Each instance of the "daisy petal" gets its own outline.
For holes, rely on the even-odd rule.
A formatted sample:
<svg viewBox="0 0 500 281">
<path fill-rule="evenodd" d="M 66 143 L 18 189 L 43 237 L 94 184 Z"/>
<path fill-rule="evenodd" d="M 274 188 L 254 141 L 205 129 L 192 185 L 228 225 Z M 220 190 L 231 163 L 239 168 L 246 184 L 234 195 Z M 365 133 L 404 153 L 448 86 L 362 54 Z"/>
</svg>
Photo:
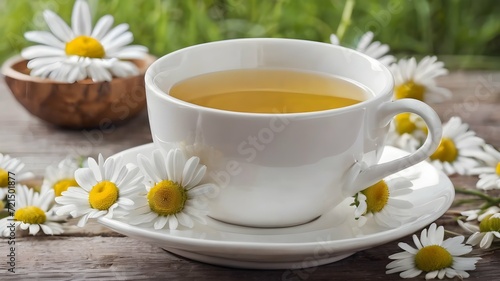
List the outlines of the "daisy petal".
<svg viewBox="0 0 500 281">
<path fill-rule="evenodd" d="M 73 32 L 65 22 L 58 15 L 53 12 L 49 10 L 44 10 L 43 15 L 47 24 L 54 35 L 61 40 L 61 41 L 66 43 L 70 41 L 74 38 L 74 36 Z"/>
<path fill-rule="evenodd" d="M 124 59 L 142 59 L 148 51 L 148 48 L 143 46 L 137 45 L 129 45 L 131 46 L 126 46 L 121 48 L 107 51 L 107 55 L 111 57 L 115 57 L 123 60 Z"/>
<path fill-rule="evenodd" d="M 162 229 L 166 224 L 169 220 L 169 218 L 167 217 L 161 216 L 155 221 L 154 226 L 154 228 L 157 229 Z"/>
<path fill-rule="evenodd" d="M 188 186 L 191 181 L 195 175 L 195 171 L 199 164 L 200 160 L 198 157 L 190 157 L 192 158 L 188 159 L 184 167 L 182 174 L 182 181 L 181 185 L 184 186 Z"/>
<path fill-rule="evenodd" d="M 107 46 L 109 44 L 118 37 L 129 29 L 129 25 L 124 23 L 121 24 L 116 26 L 101 39 L 101 43 L 103 46 Z"/>
<path fill-rule="evenodd" d="M 63 50 L 50 46 L 38 45 L 34 45 L 36 46 L 31 46 L 26 48 L 22 50 L 21 54 L 23 58 L 28 59 L 28 60 L 40 57 L 56 57 L 65 56 L 65 52 Z"/>
<path fill-rule="evenodd" d="M 157 176 L 156 170 L 150 162 L 148 158 L 145 156 L 141 154 L 139 154 L 137 158 L 141 171 L 152 181 L 157 183 L 162 181 L 162 177 L 161 179 L 158 174 Z"/>
<path fill-rule="evenodd" d="M 128 32 L 125 32 L 116 38 L 112 41 L 103 46 L 105 47 L 105 50 L 107 52 L 112 51 L 132 43 L 134 38 L 131 32 L 127 31 Z"/>
<path fill-rule="evenodd" d="M 31 235 L 35 235 L 39 232 L 40 228 L 41 227 L 37 224 L 31 224 L 29 227 L 29 234 Z"/>
<path fill-rule="evenodd" d="M 75 35 L 79 36 L 80 35 L 84 35 L 89 36 L 91 33 L 91 18 L 90 9 L 87 1 L 82 0 L 78 0 L 74 3 L 71 21 L 72 25 L 72 29 Z"/>
<path fill-rule="evenodd" d="M 178 221 L 176 217 L 174 215 L 170 215 L 169 218 L 169 228 L 170 230 L 174 230 L 177 229 L 178 225 Z"/>
<path fill-rule="evenodd" d="M 175 216 L 180 224 L 189 228 L 192 228 L 194 225 L 194 223 L 190 217 L 190 216 L 182 212 L 178 213 Z"/>
<path fill-rule="evenodd" d="M 29 31 L 24 34 L 24 36 L 27 40 L 38 43 L 46 45 L 60 49 L 64 49 L 66 45 L 62 42 L 51 33 L 46 31 Z"/>
<path fill-rule="evenodd" d="M 40 226 L 44 234 L 45 233 L 47 235 L 52 235 L 54 234 L 52 230 L 49 226 L 42 224 L 38 225 Z"/>
<path fill-rule="evenodd" d="M 87 168 L 81 168 L 76 171 L 75 172 L 75 179 L 79 186 L 88 192 L 99 182 L 95 177 L 95 174 L 91 169 Z"/>
<path fill-rule="evenodd" d="M 99 19 L 95 26 L 93 31 L 92 32 L 91 37 L 95 38 L 100 41 L 103 37 L 110 29 L 113 24 L 114 20 L 113 16 L 109 15 L 105 15 Z"/>
</svg>

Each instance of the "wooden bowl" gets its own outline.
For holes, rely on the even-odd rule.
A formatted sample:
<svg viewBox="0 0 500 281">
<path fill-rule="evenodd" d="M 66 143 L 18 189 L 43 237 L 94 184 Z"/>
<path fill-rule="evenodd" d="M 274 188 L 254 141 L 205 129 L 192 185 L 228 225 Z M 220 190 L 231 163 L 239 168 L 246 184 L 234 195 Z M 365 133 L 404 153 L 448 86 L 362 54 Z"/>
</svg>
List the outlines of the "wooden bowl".
<svg viewBox="0 0 500 281">
<path fill-rule="evenodd" d="M 145 71 L 155 58 L 149 55 L 145 59 L 132 61 L 141 70 L 139 75 L 123 78 L 114 78 L 109 82 L 93 82 L 90 78 L 72 83 L 64 83 L 42 78 L 29 76 L 30 71 L 27 67 L 27 61 L 17 56 L 6 61 L 2 67 L 2 73 L 5 77 L 6 83 L 17 100 L 21 104 L 32 114 L 54 125 L 66 128 L 76 129 L 106 127 L 110 125 L 123 122 L 135 116 L 144 109 L 146 102 L 145 98 L 144 75 Z"/>
</svg>

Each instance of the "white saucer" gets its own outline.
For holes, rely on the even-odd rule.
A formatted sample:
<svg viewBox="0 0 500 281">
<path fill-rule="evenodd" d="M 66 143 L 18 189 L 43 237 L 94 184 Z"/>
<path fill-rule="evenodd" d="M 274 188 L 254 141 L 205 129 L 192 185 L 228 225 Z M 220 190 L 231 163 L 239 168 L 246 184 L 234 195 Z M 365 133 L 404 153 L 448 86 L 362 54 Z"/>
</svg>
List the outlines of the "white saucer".
<svg viewBox="0 0 500 281">
<path fill-rule="evenodd" d="M 314 221 L 296 227 L 266 229 L 245 227 L 228 224 L 207 218 L 207 225 L 196 224 L 192 229 L 165 230 L 159 231 L 137 227 L 115 219 L 100 218 L 99 222 L 117 232 L 157 246 L 175 254 L 191 259 L 211 264 L 233 267 L 259 269 L 285 269 L 317 266 L 340 260 L 359 251 L 389 242 L 416 232 L 434 221 L 447 211 L 454 199 L 454 188 L 448 177 L 425 161 L 411 168 L 411 173 L 418 176 L 412 180 L 414 191 L 406 197 L 415 207 L 403 214 L 411 222 L 394 229 L 388 229 L 369 222 L 355 233 L 352 226 L 353 208 L 349 206 L 351 199 L 347 199 L 338 206 Z M 150 154 L 154 147 L 153 143 L 126 150 L 117 154 L 122 156 L 126 162 L 135 164 L 137 153 Z M 381 163 L 408 153 L 392 147 L 386 147 L 382 157 Z M 332 222 L 338 222 L 334 226 Z"/>
</svg>

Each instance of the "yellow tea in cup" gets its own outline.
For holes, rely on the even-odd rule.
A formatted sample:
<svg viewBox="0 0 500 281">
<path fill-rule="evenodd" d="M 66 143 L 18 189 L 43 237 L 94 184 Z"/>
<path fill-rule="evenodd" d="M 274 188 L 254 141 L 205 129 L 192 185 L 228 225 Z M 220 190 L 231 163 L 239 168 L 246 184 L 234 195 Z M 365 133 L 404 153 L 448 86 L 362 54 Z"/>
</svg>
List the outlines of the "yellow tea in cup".
<svg viewBox="0 0 500 281">
<path fill-rule="evenodd" d="M 349 106 L 360 102 L 368 98 L 368 91 L 363 86 L 338 77 L 316 73 L 283 69 L 238 69 L 209 73 L 190 78 L 173 85 L 169 92 L 172 97 L 194 104 L 206 107 L 230 111 L 253 113 L 295 113 L 327 110 Z"/>
</svg>

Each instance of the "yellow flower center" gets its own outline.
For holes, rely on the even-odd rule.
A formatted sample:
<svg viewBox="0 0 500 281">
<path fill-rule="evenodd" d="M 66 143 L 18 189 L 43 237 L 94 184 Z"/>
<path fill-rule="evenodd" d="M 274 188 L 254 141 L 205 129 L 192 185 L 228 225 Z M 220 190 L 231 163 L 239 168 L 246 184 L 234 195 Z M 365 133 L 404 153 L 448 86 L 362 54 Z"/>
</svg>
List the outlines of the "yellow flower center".
<svg viewBox="0 0 500 281">
<path fill-rule="evenodd" d="M 24 222 L 22 223 L 35 224 L 41 224 L 45 223 L 46 219 L 46 217 L 45 212 L 38 207 L 34 206 L 26 206 L 28 207 L 21 208 L 17 210 L 16 211 L 14 215 L 14 220 Z"/>
<path fill-rule="evenodd" d="M 439 160 L 442 162 L 453 162 L 457 159 L 458 155 L 458 151 L 452 139 L 447 138 L 443 138 L 440 143 L 437 149 L 436 150 L 430 157 L 431 160 Z"/>
<path fill-rule="evenodd" d="M 150 208 L 153 211 L 160 215 L 165 216 L 175 214 L 183 210 L 185 203 L 187 199 L 187 194 L 184 188 L 177 183 L 169 180 L 163 180 L 152 187 L 147 196 Z"/>
<path fill-rule="evenodd" d="M 498 164 L 497 162 L 496 170 L 495 168 L 496 174 L 500 176 L 500 162 Z"/>
<path fill-rule="evenodd" d="M 500 232 L 500 218 L 492 218 L 493 215 L 489 215 L 483 219 L 480 223 L 479 228 L 480 228 L 480 232 L 486 232 L 495 231 Z"/>
<path fill-rule="evenodd" d="M 414 81 L 409 81 L 405 83 L 400 85 L 395 88 L 395 99 L 411 98 L 416 99 L 422 101 L 424 100 L 425 87 L 421 85 L 414 83 Z"/>
<path fill-rule="evenodd" d="M 8 172 L 5 170 L 1 168 L 0 169 L 0 187 L 7 187 L 8 185 Z"/>
<path fill-rule="evenodd" d="M 56 197 L 61 196 L 62 192 L 66 191 L 69 187 L 77 187 L 79 186 L 75 179 L 73 178 L 66 178 L 68 179 L 63 179 L 56 182 L 53 187 L 55 194 Z"/>
<path fill-rule="evenodd" d="M 370 212 L 374 213 L 379 212 L 385 207 L 388 201 L 389 197 L 389 189 L 387 185 L 383 179 L 377 183 L 369 187 L 361 192 L 367 197 L 366 200 L 367 208 L 366 213 L 370 213 Z"/>
<path fill-rule="evenodd" d="M 449 267 L 453 264 L 453 258 L 451 254 L 444 248 L 438 245 L 430 245 L 423 248 L 419 250 L 415 256 L 415 264 L 417 268 L 423 271 L 428 272 L 439 270 Z"/>
<path fill-rule="evenodd" d="M 415 123 L 414 122 L 410 120 L 410 117 L 411 113 L 402 113 L 395 116 L 395 127 L 398 134 L 402 135 L 405 133 L 411 134 L 417 127 Z"/>
<path fill-rule="evenodd" d="M 74 55 L 82 57 L 97 58 L 102 58 L 105 56 L 105 52 L 104 48 L 99 41 L 91 37 L 82 35 L 75 38 L 71 41 L 66 44 L 65 51 L 67 55 Z"/>
<path fill-rule="evenodd" d="M 89 202 L 92 208 L 100 210 L 107 210 L 117 201 L 119 193 L 117 186 L 113 183 L 109 181 L 103 181 L 96 184 L 89 193 Z"/>
</svg>

